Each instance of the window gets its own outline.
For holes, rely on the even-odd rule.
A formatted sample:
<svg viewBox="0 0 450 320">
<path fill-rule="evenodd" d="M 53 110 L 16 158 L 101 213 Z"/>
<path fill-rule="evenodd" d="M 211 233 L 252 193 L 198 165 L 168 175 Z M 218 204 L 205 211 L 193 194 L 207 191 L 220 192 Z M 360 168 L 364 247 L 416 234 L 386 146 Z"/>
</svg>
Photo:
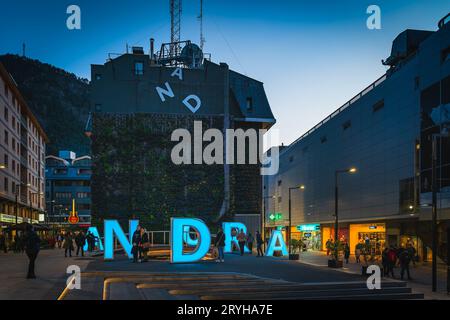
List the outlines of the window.
<svg viewBox="0 0 450 320">
<path fill-rule="evenodd" d="M 5 82 L 4 87 L 5 97 L 8 98 L 9 94 L 9 90 L 6 83 Z"/>
<path fill-rule="evenodd" d="M 69 192 L 56 192 L 55 194 L 55 198 L 60 199 L 70 199 L 72 198 L 72 194 Z"/>
<path fill-rule="evenodd" d="M 253 101 L 252 97 L 247 97 L 246 102 L 246 107 L 248 111 L 251 111 L 253 108 Z"/>
<path fill-rule="evenodd" d="M 281 186 L 282 182 L 282 180 L 278 180 L 278 186 Z"/>
<path fill-rule="evenodd" d="M 443 63 L 449 61 L 450 61 L 450 47 L 445 48 L 447 49 L 442 50 L 441 57 L 442 64 Z"/>
<path fill-rule="evenodd" d="M 138 75 L 143 75 L 144 73 L 144 66 L 143 62 L 135 62 L 135 74 Z"/>
<path fill-rule="evenodd" d="M 346 121 L 342 126 L 344 131 L 351 127 L 351 121 L 349 120 L 350 121 Z"/>
<path fill-rule="evenodd" d="M 9 112 L 8 114 L 9 111 L 7 107 L 5 105 L 4 110 L 4 118 L 8 123 L 8 118 Z"/>
<path fill-rule="evenodd" d="M 90 193 L 86 192 L 77 192 L 77 198 L 82 199 L 88 198 L 90 197 Z"/>
<path fill-rule="evenodd" d="M 384 100 L 381 100 L 379 101 L 373 105 L 372 110 L 373 108 L 373 112 L 376 112 L 382 109 L 383 107 L 384 109 Z"/>
<path fill-rule="evenodd" d="M 95 80 L 101 80 L 102 79 L 102 75 L 100 74 L 95 74 Z"/>
<path fill-rule="evenodd" d="M 7 169 L 9 166 L 9 158 L 7 154 L 5 154 L 4 157 L 4 165 Z"/>
<path fill-rule="evenodd" d="M 5 177 L 4 180 L 4 189 L 7 193 L 9 191 L 8 186 L 8 182 L 9 184 L 8 178 Z"/>
</svg>

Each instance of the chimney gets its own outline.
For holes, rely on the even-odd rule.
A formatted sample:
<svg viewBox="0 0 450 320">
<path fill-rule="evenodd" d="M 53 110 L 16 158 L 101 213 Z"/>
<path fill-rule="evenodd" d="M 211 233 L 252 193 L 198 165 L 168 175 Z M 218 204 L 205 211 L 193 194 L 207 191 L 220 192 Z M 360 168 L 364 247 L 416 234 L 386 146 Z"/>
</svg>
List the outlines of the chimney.
<svg viewBox="0 0 450 320">
<path fill-rule="evenodd" d="M 151 38 L 150 41 L 150 60 L 153 61 L 154 61 L 154 38 Z"/>
</svg>

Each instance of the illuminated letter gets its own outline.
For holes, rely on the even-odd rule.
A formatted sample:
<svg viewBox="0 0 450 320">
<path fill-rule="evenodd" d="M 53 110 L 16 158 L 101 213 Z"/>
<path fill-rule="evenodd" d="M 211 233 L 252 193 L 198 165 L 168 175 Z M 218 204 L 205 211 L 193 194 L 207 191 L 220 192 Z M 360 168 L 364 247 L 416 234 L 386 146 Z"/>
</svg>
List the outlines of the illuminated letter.
<svg viewBox="0 0 450 320">
<path fill-rule="evenodd" d="M 266 256 L 273 256 L 274 251 L 281 251 L 283 256 L 287 256 L 288 254 L 287 248 L 283 238 L 282 232 L 278 230 L 275 231 L 274 230 L 270 239 L 268 247 L 266 252 Z M 278 240 L 279 244 L 277 246 L 277 242 Z"/>
<path fill-rule="evenodd" d="M 122 229 L 117 220 L 104 220 L 104 238 L 105 244 L 104 259 L 113 259 L 114 255 L 114 234 L 115 234 L 119 242 L 130 259 L 133 257 L 131 252 L 132 250 L 132 240 L 133 234 L 136 230 L 139 224 L 139 220 L 129 220 L 129 241 L 126 237 Z"/>
<path fill-rule="evenodd" d="M 206 255 L 210 248 L 211 240 L 211 236 L 208 228 L 203 221 L 198 219 L 186 218 L 171 218 L 171 263 L 183 263 L 194 262 L 202 259 Z M 198 243 L 196 249 L 192 252 L 184 254 L 183 251 L 183 231 L 187 227 L 195 229 L 199 236 L 197 241 Z"/>
<path fill-rule="evenodd" d="M 183 100 L 183 104 L 193 113 L 196 113 L 200 108 L 202 104 L 200 99 L 198 96 L 194 95 L 190 95 Z M 190 102 L 190 100 L 194 100 L 196 104 L 194 107 Z"/>
<path fill-rule="evenodd" d="M 239 248 L 239 244 L 237 240 L 237 236 L 242 229 L 247 236 L 247 229 L 245 225 L 241 223 L 237 222 L 224 222 L 222 226 L 224 231 L 225 237 L 225 247 L 224 252 L 227 253 L 232 253 L 232 248 L 233 248 L 232 244 L 235 244 L 236 248 Z M 246 244 L 244 247 L 244 251 L 248 253 L 250 252 Z M 235 235 L 233 235 L 233 228 L 235 231 Z"/>
<path fill-rule="evenodd" d="M 156 87 L 156 90 L 162 102 L 165 102 L 166 100 L 164 96 L 165 95 L 171 98 L 175 97 L 174 96 L 173 90 L 168 82 L 165 83 L 166 89 L 160 88 L 161 87 Z"/>
<path fill-rule="evenodd" d="M 88 232 L 89 232 L 93 235 L 95 239 L 95 243 L 94 245 L 98 247 L 100 251 L 102 251 L 104 250 L 102 242 L 98 231 L 97 227 L 89 227 Z M 85 244 L 83 250 L 86 251 L 89 249 L 87 240 L 86 238 Z"/>
<path fill-rule="evenodd" d="M 183 80 L 183 73 L 182 68 L 176 68 L 174 72 L 171 75 L 171 77 L 174 77 L 176 76 L 180 79 L 178 80 Z"/>
</svg>

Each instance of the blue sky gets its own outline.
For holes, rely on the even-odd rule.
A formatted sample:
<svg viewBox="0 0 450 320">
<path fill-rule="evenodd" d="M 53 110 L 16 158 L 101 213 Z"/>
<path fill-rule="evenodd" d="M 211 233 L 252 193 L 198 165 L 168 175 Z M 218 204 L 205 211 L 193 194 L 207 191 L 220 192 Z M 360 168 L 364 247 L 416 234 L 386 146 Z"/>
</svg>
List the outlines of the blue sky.
<svg viewBox="0 0 450 320">
<path fill-rule="evenodd" d="M 251 0 L 204 0 L 204 26 L 206 39 L 205 52 L 212 54 L 212 60 L 216 62 L 227 62 L 232 69 L 264 82 L 268 97 L 278 122 L 275 128 L 280 130 L 281 142 L 288 144 L 312 127 L 384 73 L 386 69 L 379 61 L 388 57 L 392 41 L 398 33 L 408 28 L 435 30 L 439 19 L 449 12 L 448 0 L 381 0 L 377 1 L 355 0 L 291 0 L 287 1 Z M 33 1 L 16 0 L 3 3 L 0 15 L 0 27 L 2 34 L 0 45 L 0 53 L 21 53 L 23 41 L 27 46 L 27 56 L 61 67 L 82 77 L 89 78 L 90 64 L 104 63 L 108 53 L 123 53 L 127 44 L 144 46 L 147 51 L 150 37 L 155 38 L 157 47 L 170 39 L 169 0 L 129 0 L 125 1 L 87 0 L 45 0 Z M 199 11 L 199 0 L 183 0 L 183 10 L 181 38 L 199 42 L 199 25 L 196 18 Z M 82 15 L 82 30 L 70 31 L 66 28 L 66 8 L 72 4 L 80 5 Z M 381 7 L 382 30 L 369 30 L 366 26 L 366 9 L 371 3 Z"/>
</svg>

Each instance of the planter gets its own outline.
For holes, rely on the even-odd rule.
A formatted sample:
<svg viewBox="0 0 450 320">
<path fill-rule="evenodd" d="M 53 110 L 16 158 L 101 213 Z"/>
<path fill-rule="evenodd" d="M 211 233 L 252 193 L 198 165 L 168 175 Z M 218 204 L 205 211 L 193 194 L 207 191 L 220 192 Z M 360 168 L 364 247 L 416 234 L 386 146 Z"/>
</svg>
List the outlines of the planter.
<svg viewBox="0 0 450 320">
<path fill-rule="evenodd" d="M 328 260 L 328 267 L 333 268 L 342 268 L 343 266 L 343 261 L 337 260 Z"/>
<path fill-rule="evenodd" d="M 298 260 L 300 259 L 300 255 L 298 254 L 289 254 L 289 260 Z"/>
</svg>

